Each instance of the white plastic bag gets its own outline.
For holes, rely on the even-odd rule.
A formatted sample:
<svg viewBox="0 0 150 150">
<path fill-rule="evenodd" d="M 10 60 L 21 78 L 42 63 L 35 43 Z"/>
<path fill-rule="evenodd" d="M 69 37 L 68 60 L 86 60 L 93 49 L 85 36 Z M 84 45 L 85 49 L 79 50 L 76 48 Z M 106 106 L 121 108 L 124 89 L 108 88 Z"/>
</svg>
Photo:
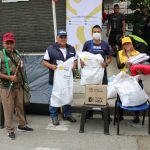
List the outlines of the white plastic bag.
<svg viewBox="0 0 150 150">
<path fill-rule="evenodd" d="M 135 77 L 130 76 L 127 74 L 123 72 L 120 72 L 116 77 L 114 81 L 114 85 L 117 92 L 119 96 L 122 103 L 122 106 L 137 106 L 142 104 L 147 101 L 149 97 L 147 95 L 145 92 L 140 86 Z"/>
<path fill-rule="evenodd" d="M 114 86 L 114 82 L 113 82 L 116 76 L 114 74 L 113 76 L 108 78 L 107 92 L 107 97 L 108 99 L 115 98 L 117 97 L 117 93 Z"/>
<path fill-rule="evenodd" d="M 100 54 L 95 54 L 97 55 L 87 52 L 80 52 L 78 55 L 80 59 L 84 62 L 85 66 L 81 69 L 81 78 L 80 83 L 81 85 L 94 84 L 102 84 L 102 82 L 104 74 L 104 68 L 102 68 L 100 64 L 103 62 L 104 62 L 104 60 Z"/>
<path fill-rule="evenodd" d="M 141 53 L 136 56 L 131 57 L 129 60 L 129 62 L 131 62 L 133 64 L 138 64 L 145 61 L 149 59 L 149 56 L 148 55 L 144 53 Z"/>
<path fill-rule="evenodd" d="M 73 98 L 73 76 L 72 69 L 75 58 L 73 57 L 71 57 L 71 58 L 64 62 L 63 63 L 59 62 L 59 66 L 58 64 L 57 68 L 54 73 L 54 82 L 51 98 L 50 100 L 51 106 L 56 107 L 60 107 L 64 105 L 70 104 L 72 102 Z"/>
<path fill-rule="evenodd" d="M 149 56 L 144 56 L 144 57 L 137 60 L 132 63 L 134 64 L 138 64 L 143 62 L 149 59 Z"/>
</svg>

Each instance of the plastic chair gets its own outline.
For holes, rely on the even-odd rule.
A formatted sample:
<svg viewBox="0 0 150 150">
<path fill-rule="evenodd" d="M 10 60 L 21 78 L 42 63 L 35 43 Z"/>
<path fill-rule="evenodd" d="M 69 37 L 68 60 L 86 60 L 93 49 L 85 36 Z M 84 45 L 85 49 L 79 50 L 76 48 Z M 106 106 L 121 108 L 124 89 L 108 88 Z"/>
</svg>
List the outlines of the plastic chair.
<svg viewBox="0 0 150 150">
<path fill-rule="evenodd" d="M 109 135 L 109 120 L 110 116 L 108 103 L 106 106 L 101 106 L 87 105 L 83 105 L 82 108 L 81 117 L 80 124 L 80 128 L 79 133 L 84 133 L 84 127 L 86 119 L 86 115 L 87 111 L 92 110 L 94 110 L 101 111 L 104 122 L 104 134 Z"/>
<path fill-rule="evenodd" d="M 141 105 L 133 107 L 128 107 L 122 106 L 121 102 L 119 102 L 121 101 L 117 99 L 115 103 L 115 107 L 114 120 L 114 126 L 117 120 L 117 135 L 119 135 L 119 126 L 120 128 L 119 123 L 120 123 L 119 118 L 119 110 L 120 108 L 124 110 L 131 111 L 143 111 L 143 116 L 142 125 L 144 125 L 145 117 L 145 111 L 148 110 L 148 134 L 150 134 L 150 106 L 149 101 L 148 101 Z"/>
</svg>

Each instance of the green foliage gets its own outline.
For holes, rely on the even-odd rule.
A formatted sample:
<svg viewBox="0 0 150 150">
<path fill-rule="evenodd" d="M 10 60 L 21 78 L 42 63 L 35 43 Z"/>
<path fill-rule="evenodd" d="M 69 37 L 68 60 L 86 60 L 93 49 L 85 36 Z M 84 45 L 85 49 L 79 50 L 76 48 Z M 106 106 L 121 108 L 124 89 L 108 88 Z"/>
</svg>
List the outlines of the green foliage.
<svg viewBox="0 0 150 150">
<path fill-rule="evenodd" d="M 126 21 L 127 24 L 132 23 L 133 23 L 133 21 L 134 13 L 129 13 L 131 14 L 127 14 L 125 15 Z"/>
<path fill-rule="evenodd" d="M 141 4 L 149 7 L 150 9 L 150 0 L 130 0 L 131 3 L 129 7 L 131 10 L 137 10 L 135 12 L 130 14 L 126 14 L 126 22 L 129 23 L 133 23 L 135 17 L 136 18 L 138 16 L 140 11 L 139 10 Z"/>
<path fill-rule="evenodd" d="M 131 4 L 130 4 L 129 8 L 133 10 L 140 8 L 141 3 L 142 4 L 147 6 L 150 7 L 150 0 L 131 0 Z"/>
</svg>

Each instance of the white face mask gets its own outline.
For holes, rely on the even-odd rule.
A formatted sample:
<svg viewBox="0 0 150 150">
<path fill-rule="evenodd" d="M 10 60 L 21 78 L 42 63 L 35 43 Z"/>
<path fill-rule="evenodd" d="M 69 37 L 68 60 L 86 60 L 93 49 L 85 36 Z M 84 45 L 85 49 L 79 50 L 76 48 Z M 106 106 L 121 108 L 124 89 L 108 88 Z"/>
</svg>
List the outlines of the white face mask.
<svg viewBox="0 0 150 150">
<path fill-rule="evenodd" d="M 93 33 L 93 39 L 98 40 L 102 39 L 101 38 L 101 33 Z"/>
</svg>

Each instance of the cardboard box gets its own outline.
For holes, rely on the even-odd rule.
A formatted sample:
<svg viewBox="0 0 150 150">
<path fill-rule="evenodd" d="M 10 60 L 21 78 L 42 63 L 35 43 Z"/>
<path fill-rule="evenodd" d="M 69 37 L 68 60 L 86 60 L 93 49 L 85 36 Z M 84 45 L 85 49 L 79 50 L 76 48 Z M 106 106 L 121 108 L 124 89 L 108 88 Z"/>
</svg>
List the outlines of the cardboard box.
<svg viewBox="0 0 150 150">
<path fill-rule="evenodd" d="M 98 105 L 106 105 L 107 101 L 107 85 L 86 85 L 85 96 L 85 104 Z"/>
</svg>

